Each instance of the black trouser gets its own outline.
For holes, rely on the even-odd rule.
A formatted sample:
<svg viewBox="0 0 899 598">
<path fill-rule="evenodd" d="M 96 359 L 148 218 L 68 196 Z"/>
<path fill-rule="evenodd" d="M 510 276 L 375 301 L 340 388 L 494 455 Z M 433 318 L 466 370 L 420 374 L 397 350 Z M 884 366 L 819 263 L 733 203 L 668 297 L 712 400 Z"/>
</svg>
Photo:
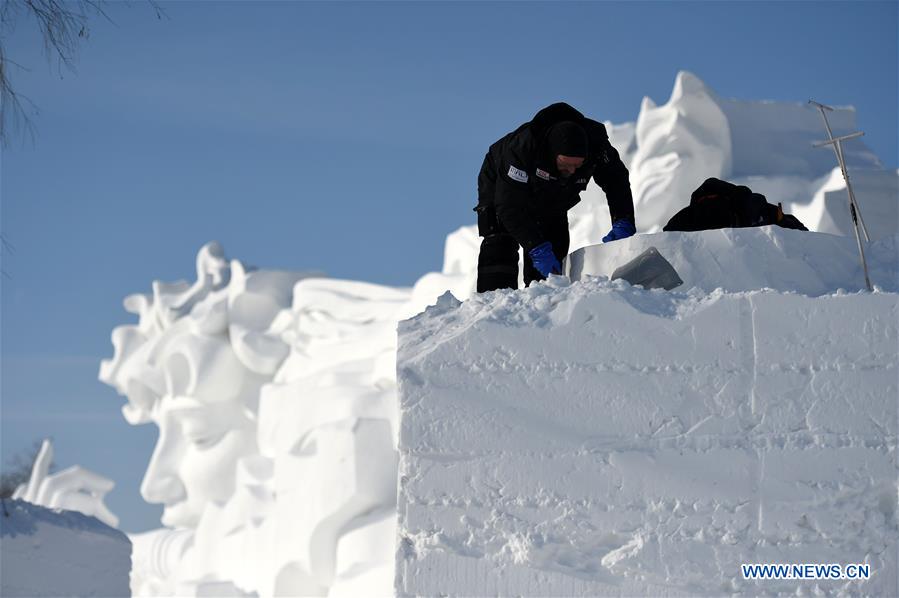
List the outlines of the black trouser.
<svg viewBox="0 0 899 598">
<path fill-rule="evenodd" d="M 518 253 L 519 245 L 498 220 L 492 207 L 478 208 L 478 219 L 479 233 L 483 238 L 480 248 L 478 267 L 477 292 L 484 292 L 504 288 L 518 288 Z M 560 263 L 566 258 L 569 247 L 569 236 L 567 212 L 561 212 L 542 216 L 539 223 L 541 229 L 546 236 L 546 240 L 552 244 L 553 252 Z M 524 283 L 527 287 L 533 280 L 543 280 L 544 276 L 535 268 L 529 256 L 525 252 L 524 259 Z"/>
</svg>

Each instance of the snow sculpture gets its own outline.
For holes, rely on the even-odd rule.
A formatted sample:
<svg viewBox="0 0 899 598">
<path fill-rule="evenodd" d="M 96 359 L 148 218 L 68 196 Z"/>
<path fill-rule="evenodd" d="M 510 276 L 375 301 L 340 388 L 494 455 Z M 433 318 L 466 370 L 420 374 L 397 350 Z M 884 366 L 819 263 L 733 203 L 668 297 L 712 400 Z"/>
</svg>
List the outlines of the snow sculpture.
<svg viewBox="0 0 899 598">
<path fill-rule="evenodd" d="M 638 226 L 649 233 L 666 222 L 674 212 L 668 212 L 671 206 L 686 205 L 691 193 L 707 177 L 726 178 L 731 172 L 731 137 L 727 119 L 712 96 L 701 81 L 690 73 L 682 72 L 678 75 L 668 104 L 658 107 L 648 97 L 644 97 L 636 125 L 636 137 L 637 149 L 630 167 L 634 205 Z"/>
<path fill-rule="evenodd" d="M 195 527 L 208 501 L 225 501 L 235 491 L 235 462 L 256 452 L 254 420 L 259 388 L 265 380 L 265 362 L 275 350 L 266 355 L 264 326 L 267 313 L 260 308 L 257 322 L 249 321 L 239 308 L 231 311 L 230 307 L 253 299 L 254 293 L 246 289 L 246 274 L 239 262 L 226 266 L 220 246 L 215 243 L 202 247 L 197 259 L 198 281 L 192 285 L 153 283 L 153 299 L 139 295 L 126 298 L 126 308 L 140 316 L 139 326 L 118 327 L 113 334 L 116 356 L 101 365 L 100 378 L 130 398 L 123 412 L 131 424 L 154 422 L 159 428 L 159 438 L 140 489 L 146 501 L 165 504 L 163 524 L 174 527 Z M 299 275 L 280 275 L 273 286 L 289 286 Z M 258 339 L 258 359 L 248 339 Z M 235 343 L 229 341 L 234 330 Z"/>
<path fill-rule="evenodd" d="M 185 555 L 192 546 L 194 531 L 188 528 L 183 529 L 162 528 L 129 536 L 133 546 L 130 585 L 132 596 L 171 596 L 177 594 L 176 586 L 181 585 L 181 578 L 187 576 L 183 568 Z M 184 595 L 190 593 L 185 590 Z"/>
<path fill-rule="evenodd" d="M 410 290 L 251 269 L 226 259 L 221 247 L 213 242 L 199 251 L 196 283 L 153 283 L 153 294 L 129 296 L 124 305 L 140 322 L 113 331 L 114 357 L 101 365 L 100 377 L 129 399 L 122 412 L 131 424 L 156 423 L 161 433 L 142 487 L 145 498 L 165 504 L 164 529 L 135 537 L 134 594 L 181 595 L 385 594 L 391 592 L 396 521 L 393 515 L 396 444 L 396 322 L 420 312 L 448 289 L 457 299 L 467 299 L 474 290 L 479 240 L 475 226 L 466 226 L 447 236 L 443 271 L 424 274 Z M 691 73 L 679 73 L 670 101 L 660 107 L 646 99 L 636 123 L 606 124 L 611 139 L 631 171 L 640 232 L 657 230 L 688 201 L 690 191 L 709 176 L 719 176 L 748 186 L 781 202 L 813 230 L 845 234 L 848 220 L 831 153 L 809 147 L 823 135 L 814 112 L 799 104 L 722 100 Z M 859 140 L 846 146 L 861 205 L 874 239 L 888 237 L 897 231 L 895 171 L 884 171 Z M 570 215 L 572 250 L 598 244 L 611 224 L 602 191 L 591 185 Z M 624 254 L 615 243 L 600 257 L 594 249 L 582 254 L 585 274 L 595 265 L 605 268 Z M 854 129 L 852 109 L 840 109 L 834 115 L 835 130 Z"/>
<path fill-rule="evenodd" d="M 395 500 L 395 380 L 396 322 L 407 310 L 410 291 L 357 282 L 310 278 L 298 282 L 293 289 L 293 306 L 278 316 L 272 326 L 291 349 L 270 383 L 261 388 L 257 422 L 259 457 L 238 463 L 240 482 L 233 499 L 224 504 L 209 504 L 196 532 L 188 566 L 262 595 L 326 595 L 347 584 L 390 591 L 393 565 L 386 553 L 348 554 L 342 563 L 338 558 L 348 530 L 357 530 L 356 536 L 376 536 L 380 545 L 392 542 Z M 237 527 L 240 513 L 252 516 Z"/>
<path fill-rule="evenodd" d="M 287 346 L 267 329 L 277 314 L 289 305 L 292 285 L 304 275 L 296 273 L 247 271 L 238 261 L 226 262 L 221 246 L 212 242 L 201 249 L 197 258 L 197 279 L 195 283 L 153 283 L 153 296 L 133 295 L 125 300 L 125 309 L 140 316 L 138 325 L 118 327 L 112 334 L 115 356 L 101 364 L 100 378 L 129 399 L 122 412 L 131 424 L 156 423 L 160 435 L 140 488 L 145 500 L 165 505 L 162 523 L 172 529 L 196 529 L 209 505 L 227 503 L 235 493 L 239 480 L 238 463 L 251 463 L 258 454 L 256 427 L 260 387 L 271 379 L 277 366 L 287 356 Z M 207 573 L 181 570 L 163 585 L 173 591 L 181 584 L 190 586 Z M 139 541 L 135 549 L 157 550 L 161 543 L 184 550 L 187 544 L 168 542 L 165 535 L 155 535 L 149 546 Z M 146 580 L 159 591 L 160 580 Z M 249 519 L 250 515 L 241 511 L 235 517 Z"/>
<path fill-rule="evenodd" d="M 126 299 L 126 306 L 140 316 L 138 325 L 117 328 L 113 335 L 116 356 L 101 365 L 101 378 L 127 396 L 126 417 L 133 423 L 155 422 L 161 432 L 140 490 L 147 501 L 164 503 L 163 530 L 135 536 L 134 593 L 148 595 L 255 592 L 261 595 L 334 595 L 360 588 L 391 590 L 393 573 L 389 551 L 369 551 L 370 546 L 392 544 L 395 527 L 395 380 L 396 322 L 413 313 L 412 291 L 362 283 L 304 277 L 300 274 L 247 270 L 237 261 L 226 264 L 220 246 L 211 243 L 201 250 L 197 261 L 198 283 L 154 284 L 154 298 L 138 296 Z M 462 287 L 473 282 L 459 273 L 446 277 Z M 418 302 L 425 302 L 427 291 L 418 291 Z"/>
<path fill-rule="evenodd" d="M 49 468 L 53 458 L 53 447 L 50 439 L 45 439 L 35 460 L 29 482 L 18 487 L 11 498 L 25 501 L 52 509 L 62 509 L 79 512 L 86 515 L 95 517 L 110 527 L 117 527 L 119 518 L 109 510 L 105 503 L 105 496 L 115 485 L 113 481 L 89 470 L 76 466 L 50 474 Z"/>
<path fill-rule="evenodd" d="M 786 212 L 795 214 L 810 230 L 852 236 L 844 183 L 831 150 L 812 147 L 812 143 L 827 138 L 818 112 L 805 103 L 750 101 L 721 98 L 694 74 L 682 70 L 677 76 L 670 99 L 662 106 L 644 97 L 636 123 L 606 124 L 611 140 L 629 169 L 639 232 L 658 232 L 670 217 L 689 202 L 691 192 L 709 177 L 723 178 L 766 195 L 772 203 L 782 202 Z M 899 232 L 899 172 L 885 169 L 860 139 L 846 143 L 846 158 L 863 214 L 873 241 Z M 609 226 L 609 213 L 602 191 L 592 183 L 582 196 L 584 200 L 571 212 L 571 250 L 599 243 Z M 850 107 L 829 112 L 835 136 L 856 130 L 854 109 Z"/>
</svg>

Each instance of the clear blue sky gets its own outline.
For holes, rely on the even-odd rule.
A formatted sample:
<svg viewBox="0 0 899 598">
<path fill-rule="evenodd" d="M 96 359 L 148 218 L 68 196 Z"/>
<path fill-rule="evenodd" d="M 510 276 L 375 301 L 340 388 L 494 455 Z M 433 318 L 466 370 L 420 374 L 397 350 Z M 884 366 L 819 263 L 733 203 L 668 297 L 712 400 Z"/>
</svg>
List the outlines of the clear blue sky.
<svg viewBox="0 0 899 598">
<path fill-rule="evenodd" d="M 99 361 L 112 354 L 109 334 L 115 325 L 133 321 L 120 304 L 129 293 L 149 291 L 151 281 L 192 277 L 196 252 L 205 241 L 220 240 L 230 257 L 268 268 L 321 270 L 338 277 L 405 286 L 441 265 L 445 234 L 473 221 L 476 173 L 487 145 L 553 101 L 565 100 L 598 120 L 634 121 L 643 95 L 666 102 L 678 69 L 691 70 L 723 97 L 854 104 L 868 144 L 889 167 L 897 165 L 897 2 L 503 3 L 426 3 L 164 2 L 169 19 L 158 21 L 146 3 L 111 3 L 112 24 L 96 19 L 73 74 L 49 67 L 32 22 L 23 22 L 5 42 L 9 57 L 31 70 L 11 72 L 16 86 L 38 106 L 35 142 L 18 140 L 2 154 L 0 229 L 16 250 L 3 253 L 2 310 L 2 460 L 47 434 L 56 438 L 58 466 L 82 464 L 119 482 L 108 502 L 129 532 L 157 527 L 160 509 L 142 503 L 137 488 L 157 434 L 154 426 L 131 428 L 118 413 L 123 400 L 96 380 Z"/>
</svg>

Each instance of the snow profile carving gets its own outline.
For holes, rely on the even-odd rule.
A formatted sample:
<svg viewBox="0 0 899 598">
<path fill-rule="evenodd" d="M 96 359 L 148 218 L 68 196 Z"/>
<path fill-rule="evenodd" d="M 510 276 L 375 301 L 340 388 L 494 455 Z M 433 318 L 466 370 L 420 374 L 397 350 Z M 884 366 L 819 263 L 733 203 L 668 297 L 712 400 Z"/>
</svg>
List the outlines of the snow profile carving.
<svg viewBox="0 0 899 598">
<path fill-rule="evenodd" d="M 247 328 L 245 320 L 229 317 L 228 303 L 245 295 L 245 271 L 239 263 L 228 264 L 218 243 L 204 245 L 197 257 L 197 280 L 194 284 L 154 282 L 152 296 L 132 295 L 125 300 L 125 309 L 140 316 L 138 326 L 121 326 L 112 333 L 116 356 L 101 365 L 100 379 L 116 388 L 130 400 L 122 411 L 131 424 L 154 422 L 161 431 L 140 490 L 146 501 L 165 505 L 162 524 L 173 527 L 195 527 L 208 501 L 225 501 L 234 493 L 236 461 L 256 454 L 255 416 L 260 388 L 267 378 L 253 369 L 260 360 L 244 363 L 228 339 L 231 326 Z M 282 281 L 289 286 L 295 277 Z"/>
<path fill-rule="evenodd" d="M 631 165 L 631 180 L 638 226 L 663 224 L 673 213 L 666 213 L 670 206 L 684 203 L 702 180 L 709 177 L 726 178 L 731 172 L 731 138 L 729 124 L 713 95 L 698 78 L 684 70 L 677 75 L 669 103 L 658 107 L 649 97 L 644 97 L 636 125 L 636 137 L 637 149 Z"/>
<path fill-rule="evenodd" d="M 308 277 L 300 273 L 253 270 L 234 260 L 228 262 L 220 245 L 211 242 L 198 252 L 196 283 L 153 283 L 153 294 L 128 296 L 124 307 L 139 318 L 138 324 L 116 328 L 112 335 L 115 357 L 102 363 L 99 377 L 129 399 L 122 413 L 131 424 L 155 423 L 160 434 L 143 479 L 141 493 L 148 502 L 164 504 L 163 529 L 134 536 L 135 564 L 131 588 L 136 595 L 256 594 L 261 595 L 334 595 L 378 588 L 389 593 L 393 578 L 391 555 L 376 548 L 392 541 L 395 528 L 395 383 L 396 321 L 409 315 L 411 291 L 368 284 Z"/>
</svg>

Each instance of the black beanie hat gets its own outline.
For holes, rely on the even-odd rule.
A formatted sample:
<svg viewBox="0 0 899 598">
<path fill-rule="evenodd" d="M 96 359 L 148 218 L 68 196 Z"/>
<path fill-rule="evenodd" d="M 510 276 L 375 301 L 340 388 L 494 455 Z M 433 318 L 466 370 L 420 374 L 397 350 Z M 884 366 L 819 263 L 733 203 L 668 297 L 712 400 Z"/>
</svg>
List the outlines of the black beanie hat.
<svg viewBox="0 0 899 598">
<path fill-rule="evenodd" d="M 583 128 L 574 122 L 570 121 L 562 121 L 550 127 L 547 132 L 546 137 L 547 148 L 552 158 L 559 155 L 563 155 L 571 157 L 587 157 L 588 145 L 588 141 L 586 133 Z"/>
</svg>

